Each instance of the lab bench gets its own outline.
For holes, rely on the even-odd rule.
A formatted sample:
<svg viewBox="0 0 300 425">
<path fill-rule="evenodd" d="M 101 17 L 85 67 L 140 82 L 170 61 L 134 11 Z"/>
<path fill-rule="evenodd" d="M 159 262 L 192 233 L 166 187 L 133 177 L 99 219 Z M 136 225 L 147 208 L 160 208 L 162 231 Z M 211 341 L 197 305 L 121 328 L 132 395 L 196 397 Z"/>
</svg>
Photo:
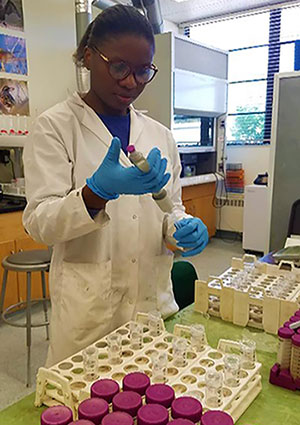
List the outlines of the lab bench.
<svg viewBox="0 0 300 425">
<path fill-rule="evenodd" d="M 17 211 L 0 214 L 0 261 L 1 263 L 3 258 L 14 253 L 21 251 L 37 249 L 47 249 L 47 246 L 33 241 L 25 231 L 22 224 L 22 211 Z M 8 278 L 4 308 L 22 301 L 26 301 L 26 273 L 18 273 L 11 271 L 8 274 Z M 32 273 L 32 299 L 41 298 L 42 296 L 42 292 L 40 282 L 40 277 L 39 273 Z M 2 287 L 3 269 L 0 266 L 0 291 Z M 47 292 L 49 295 L 48 286 L 48 277 L 46 273 L 47 288 Z"/>
<path fill-rule="evenodd" d="M 274 335 L 269 335 L 259 330 L 255 330 L 251 337 L 256 340 L 258 361 L 262 363 L 261 376 L 262 374 L 262 390 L 246 411 L 234 425 L 262 424 L 260 425 L 280 425 L 284 424 L 293 425 L 299 425 L 299 394 L 276 386 L 271 385 L 268 381 L 270 368 L 276 360 L 276 355 L 278 339 Z M 166 319 L 165 323 L 167 331 L 172 332 L 175 324 L 190 325 L 194 323 L 199 323 L 205 326 L 208 342 L 212 347 L 216 347 L 219 339 L 223 338 L 231 340 L 240 340 L 245 332 L 250 332 L 250 330 L 232 324 L 213 317 L 208 318 L 194 311 L 194 304 Z M 31 394 L 4 410 L 0 412 L 0 423 L 12 425 L 38 425 L 40 422 L 40 416 L 45 406 L 38 408 L 34 407 L 35 393 Z"/>
</svg>

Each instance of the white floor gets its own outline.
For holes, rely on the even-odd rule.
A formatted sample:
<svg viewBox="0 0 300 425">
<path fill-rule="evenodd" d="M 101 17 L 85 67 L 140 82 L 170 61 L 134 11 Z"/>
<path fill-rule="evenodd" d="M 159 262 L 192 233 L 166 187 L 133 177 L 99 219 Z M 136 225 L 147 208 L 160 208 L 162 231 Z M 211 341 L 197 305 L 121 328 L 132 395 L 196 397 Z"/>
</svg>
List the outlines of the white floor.
<svg viewBox="0 0 300 425">
<path fill-rule="evenodd" d="M 25 384 L 26 378 L 26 348 L 25 329 L 12 327 L 2 323 L 0 325 L 0 410 L 29 394 L 34 391 L 34 385 L 30 388 L 26 388 Z M 240 241 L 230 242 L 214 238 L 203 252 L 196 257 L 189 259 L 194 265 L 197 271 L 199 278 L 205 279 L 211 274 L 219 274 L 229 267 L 232 256 L 242 256 L 243 252 Z M 32 331 L 32 354 L 31 361 L 32 367 L 31 374 L 33 384 L 38 368 L 44 364 L 46 358 L 47 348 L 46 333 L 44 328 L 34 328 Z M 36 308 L 33 315 L 33 321 L 43 320 L 43 313 L 40 308 Z M 20 321 L 22 319 L 19 315 L 15 315 L 14 320 Z"/>
</svg>

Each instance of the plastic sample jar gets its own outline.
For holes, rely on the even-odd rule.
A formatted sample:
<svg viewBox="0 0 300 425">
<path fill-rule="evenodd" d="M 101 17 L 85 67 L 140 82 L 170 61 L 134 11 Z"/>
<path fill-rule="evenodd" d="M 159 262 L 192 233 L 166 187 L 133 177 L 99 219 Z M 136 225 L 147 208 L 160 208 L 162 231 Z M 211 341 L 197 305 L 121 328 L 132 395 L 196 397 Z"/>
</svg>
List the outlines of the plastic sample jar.
<svg viewBox="0 0 300 425">
<path fill-rule="evenodd" d="M 105 400 L 109 403 L 111 403 L 113 398 L 120 390 L 119 384 L 115 381 L 111 379 L 102 379 L 93 383 L 91 387 L 91 397 L 96 397 L 101 398 Z"/>
<path fill-rule="evenodd" d="M 187 419 L 177 418 L 179 419 L 175 419 L 169 422 L 168 425 L 193 425 L 195 424 L 191 421 Z"/>
<path fill-rule="evenodd" d="M 234 425 L 233 419 L 232 418 L 228 413 L 221 411 L 216 410 L 212 410 L 204 413 L 201 419 L 201 425 Z"/>
<path fill-rule="evenodd" d="M 153 384 L 148 387 L 146 391 L 146 402 L 149 404 L 158 404 L 162 405 L 167 408 L 171 407 L 171 405 L 175 397 L 175 393 L 172 387 L 168 385 L 164 384 Z"/>
<path fill-rule="evenodd" d="M 295 379 L 299 379 L 300 377 L 300 334 L 296 334 L 292 336 L 292 350 L 291 355 L 290 372 L 293 378 Z"/>
<path fill-rule="evenodd" d="M 299 321 L 300 320 L 299 316 L 294 315 L 290 317 L 289 320 L 289 321 L 293 323 Z"/>
<path fill-rule="evenodd" d="M 281 369 L 289 369 L 290 365 L 291 356 L 292 344 L 292 336 L 294 335 L 294 331 L 291 329 L 287 327 L 282 327 L 278 329 L 279 344 L 277 356 L 277 362 L 280 365 Z"/>
<path fill-rule="evenodd" d="M 168 423 L 169 419 L 169 415 L 168 411 L 164 406 L 157 404 L 149 404 L 141 407 L 138 412 L 137 417 L 137 424 L 140 425 L 165 425 Z"/>
<path fill-rule="evenodd" d="M 294 323 L 289 320 L 284 323 L 284 327 L 288 327 L 288 329 L 291 323 Z"/>
<path fill-rule="evenodd" d="M 94 423 L 89 420 L 84 419 L 81 419 L 74 421 L 68 424 L 71 425 L 94 425 Z"/>
<path fill-rule="evenodd" d="M 148 376 L 145 374 L 141 372 L 132 372 L 134 373 L 130 373 L 123 378 L 123 390 L 126 391 L 134 391 L 140 394 L 140 395 L 144 395 L 146 391 L 150 384 L 150 380 Z"/>
<path fill-rule="evenodd" d="M 142 405 L 142 400 L 141 395 L 136 392 L 132 391 L 125 391 L 115 395 L 112 402 L 114 412 L 115 411 L 122 411 L 127 413 L 134 417 L 136 416 L 139 409 Z"/>
<path fill-rule="evenodd" d="M 297 310 L 294 314 L 294 316 L 298 316 L 300 321 L 300 310 Z"/>
<path fill-rule="evenodd" d="M 81 402 L 78 407 L 78 418 L 81 419 L 85 419 L 89 420 L 95 424 L 95 425 L 99 425 L 99 424 L 104 416 L 108 414 L 109 410 L 109 406 L 106 400 L 94 397 L 94 398 L 87 399 Z"/>
<path fill-rule="evenodd" d="M 132 425 L 134 424 L 133 419 L 130 415 L 125 412 L 112 412 L 104 417 L 102 420 L 101 425 Z"/>
<path fill-rule="evenodd" d="M 41 415 L 41 425 L 68 425 L 73 419 L 73 414 L 71 409 L 65 406 L 52 406 L 54 407 L 50 407 L 44 411 Z"/>
<path fill-rule="evenodd" d="M 187 397 L 180 397 L 176 399 L 172 402 L 171 410 L 172 418 L 176 419 L 181 418 L 190 420 L 195 423 L 200 421 L 202 414 L 202 404 L 196 398 L 185 396 Z"/>
</svg>

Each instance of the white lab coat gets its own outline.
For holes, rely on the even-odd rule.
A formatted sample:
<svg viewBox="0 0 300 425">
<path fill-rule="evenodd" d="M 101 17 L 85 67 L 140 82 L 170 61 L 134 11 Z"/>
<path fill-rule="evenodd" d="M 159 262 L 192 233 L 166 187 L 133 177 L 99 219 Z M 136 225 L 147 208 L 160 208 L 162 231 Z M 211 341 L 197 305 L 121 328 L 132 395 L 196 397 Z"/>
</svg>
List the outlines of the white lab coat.
<svg viewBox="0 0 300 425">
<path fill-rule="evenodd" d="M 109 201 L 93 220 L 85 207 L 81 192 L 87 177 L 91 176 L 101 163 L 111 142 L 112 136 L 93 110 L 76 93 L 65 101 L 51 108 L 38 118 L 24 150 L 27 205 L 23 217 L 24 226 L 34 239 L 54 247 L 50 270 L 50 294 L 52 303 L 51 334 L 47 365 L 51 365 L 73 354 L 127 321 L 133 319 L 136 312 L 159 309 L 165 318 L 178 310 L 173 294 L 170 275 L 174 256 L 166 249 L 164 241 L 166 234 L 170 233 L 173 222 L 186 216 L 181 200 L 181 189 L 179 177 L 181 168 L 178 152 L 170 131 L 159 123 L 131 108 L 130 142 L 146 156 L 153 146 L 157 146 L 168 161 L 167 171 L 172 174 L 166 188 L 175 205 L 172 215 L 163 214 L 149 194 L 141 196 L 120 196 L 117 200 Z M 129 160 L 122 151 L 119 160 L 123 166 L 132 166 Z"/>
</svg>

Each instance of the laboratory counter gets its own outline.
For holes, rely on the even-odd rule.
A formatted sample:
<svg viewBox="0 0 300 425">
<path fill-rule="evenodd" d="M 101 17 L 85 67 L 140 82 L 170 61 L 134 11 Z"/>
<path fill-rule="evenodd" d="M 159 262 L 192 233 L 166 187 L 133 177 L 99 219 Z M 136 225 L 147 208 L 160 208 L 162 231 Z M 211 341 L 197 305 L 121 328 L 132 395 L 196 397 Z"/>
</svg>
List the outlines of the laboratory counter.
<svg viewBox="0 0 300 425">
<path fill-rule="evenodd" d="M 194 306 L 192 305 L 166 320 L 165 324 L 168 331 L 172 332 L 175 324 L 190 325 L 194 323 L 200 323 L 205 326 L 208 342 L 213 347 L 217 347 L 218 340 L 222 338 L 234 340 L 241 340 L 242 336 L 249 337 L 256 341 L 258 361 L 262 363 L 261 376 L 262 374 L 262 391 L 236 423 L 236 425 L 299 425 L 299 392 L 295 392 L 271 385 L 268 381 L 270 368 L 276 360 L 276 356 L 278 340 L 276 337 L 254 329 L 239 327 L 227 322 L 224 322 L 217 318 L 208 318 L 194 311 Z M 41 413 L 46 407 L 34 408 L 34 393 L 28 396 L 0 412 L 0 423 L 12 425 L 39 425 Z"/>
<path fill-rule="evenodd" d="M 24 210 L 26 206 L 26 198 L 24 197 L 8 195 L 3 195 L 2 198 L 0 196 L 0 214 Z"/>
</svg>

